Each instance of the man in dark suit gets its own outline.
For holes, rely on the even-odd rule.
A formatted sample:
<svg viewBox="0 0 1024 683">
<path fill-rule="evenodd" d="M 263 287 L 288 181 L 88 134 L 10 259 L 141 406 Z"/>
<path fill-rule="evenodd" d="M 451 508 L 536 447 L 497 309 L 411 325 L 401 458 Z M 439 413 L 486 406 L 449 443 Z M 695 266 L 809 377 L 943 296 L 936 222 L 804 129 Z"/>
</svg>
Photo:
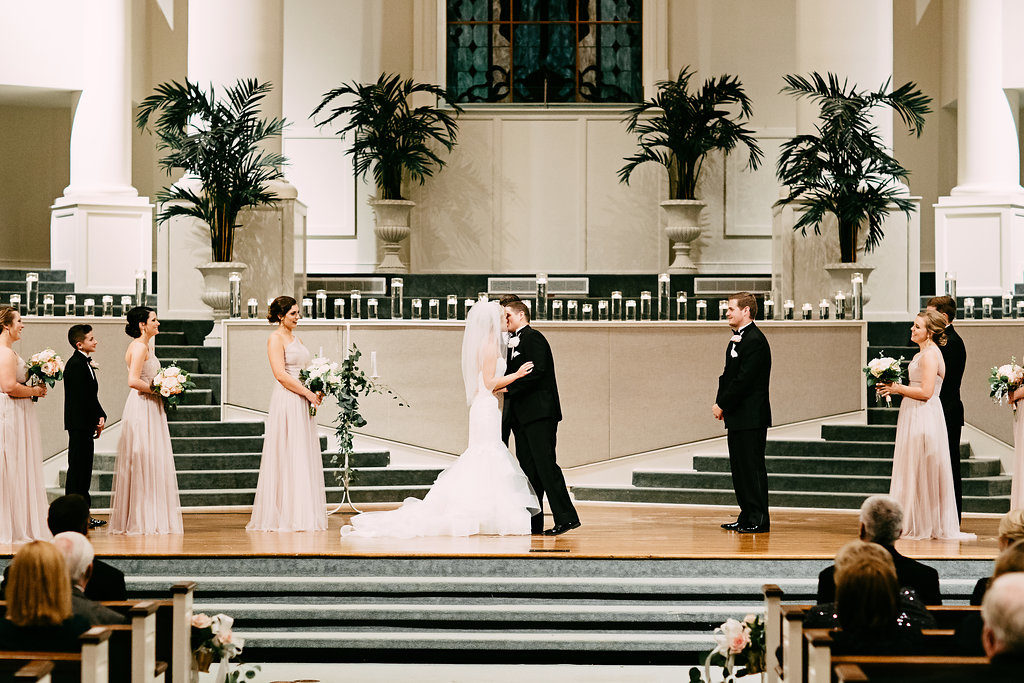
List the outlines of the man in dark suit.
<svg viewBox="0 0 1024 683">
<path fill-rule="evenodd" d="M 506 447 L 509 445 L 511 434 L 511 427 L 510 422 L 503 420 L 501 430 L 501 438 Z M 502 308 L 504 317 L 504 307 L 513 302 L 521 301 L 520 297 L 515 294 L 504 294 L 499 300 L 499 304 Z M 506 344 L 510 336 L 506 329 L 503 333 L 504 341 Z"/>
<path fill-rule="evenodd" d="M 768 340 L 753 322 L 757 309 L 756 299 L 748 292 L 740 292 L 729 297 L 726 316 L 733 333 L 726 351 L 725 369 L 720 377 L 716 400 L 712 408 L 713 417 L 725 423 L 734 489 L 741 512 L 735 522 L 721 524 L 725 529 L 742 533 L 761 533 L 770 531 L 767 475 L 765 459 L 767 428 L 772 425 L 769 395 L 771 356 Z"/>
<path fill-rule="evenodd" d="M 53 543 L 63 554 L 70 578 L 72 591 L 72 615 L 84 617 L 92 625 L 127 624 L 125 616 L 104 606 L 98 601 L 89 598 L 85 593 L 94 569 L 94 551 L 90 542 L 85 536 L 77 532 L 68 531 L 54 535 Z"/>
<path fill-rule="evenodd" d="M 94 441 L 103 431 L 106 416 L 98 400 L 98 384 L 95 373 L 96 369 L 90 355 L 95 352 L 98 345 L 90 325 L 79 324 L 71 327 L 68 332 L 68 341 L 75 350 L 66 363 L 64 373 L 65 404 L 64 409 L 64 426 L 69 435 L 68 446 L 68 469 L 66 477 L 66 494 L 78 494 L 84 497 L 91 508 L 91 497 L 89 493 L 93 467 L 94 451 Z M 89 522 L 91 527 L 101 526 L 107 522 L 90 518 Z"/>
<path fill-rule="evenodd" d="M 534 364 L 531 372 L 508 385 L 502 416 L 503 431 L 507 428 L 515 439 L 516 455 L 522 469 L 538 497 L 541 508 L 546 493 L 555 525 L 547 530 L 543 530 L 543 509 L 531 519 L 531 530 L 533 534 L 558 535 L 580 526 L 579 517 L 571 501 L 562 472 L 557 464 L 555 451 L 557 426 L 562 418 L 551 349 L 543 335 L 529 326 L 531 312 L 522 301 L 513 301 L 504 307 L 509 333 L 506 374 L 513 374 L 527 361 Z"/>
<path fill-rule="evenodd" d="M 927 307 L 941 313 L 946 317 L 947 325 L 945 331 L 946 343 L 939 346 L 945 365 L 945 371 L 939 396 L 945 419 L 958 516 L 962 518 L 962 486 L 960 452 L 960 444 L 964 419 L 964 408 L 961 398 L 961 384 L 966 364 L 967 356 L 964 342 L 952 325 L 957 311 L 956 303 L 950 296 L 939 296 L 929 300 Z"/>
<path fill-rule="evenodd" d="M 898 502 L 889 496 L 876 495 L 866 499 L 860 509 L 859 537 L 861 541 L 876 543 L 886 549 L 892 556 L 900 586 L 914 589 L 920 599 L 927 605 L 941 605 L 941 598 L 938 572 L 933 568 L 901 555 L 893 545 L 902 533 L 903 512 Z M 817 600 L 818 604 L 833 603 L 835 599 L 834 564 L 821 572 L 818 577 Z"/>
<path fill-rule="evenodd" d="M 88 536 L 89 507 L 83 497 L 77 494 L 60 496 L 49 505 L 47 524 L 52 534 L 56 535 L 66 531 L 73 531 Z M 97 601 L 122 601 L 128 599 L 124 574 L 113 566 L 94 558 L 92 574 L 85 590 L 85 597 Z M 5 592 L 9 565 L 4 571 L 3 580 L 0 584 L 0 596 Z"/>
</svg>

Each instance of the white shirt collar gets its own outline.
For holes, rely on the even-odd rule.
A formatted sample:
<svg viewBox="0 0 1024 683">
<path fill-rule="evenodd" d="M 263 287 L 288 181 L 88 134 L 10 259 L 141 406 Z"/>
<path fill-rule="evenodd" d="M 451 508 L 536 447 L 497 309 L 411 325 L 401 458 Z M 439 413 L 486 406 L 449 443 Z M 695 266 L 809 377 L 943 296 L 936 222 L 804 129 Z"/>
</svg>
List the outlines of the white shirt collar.
<svg viewBox="0 0 1024 683">
<path fill-rule="evenodd" d="M 754 322 L 752 321 L 751 321 L 741 327 L 736 329 L 735 332 L 737 334 L 741 334 L 743 330 L 750 326 Z"/>
</svg>

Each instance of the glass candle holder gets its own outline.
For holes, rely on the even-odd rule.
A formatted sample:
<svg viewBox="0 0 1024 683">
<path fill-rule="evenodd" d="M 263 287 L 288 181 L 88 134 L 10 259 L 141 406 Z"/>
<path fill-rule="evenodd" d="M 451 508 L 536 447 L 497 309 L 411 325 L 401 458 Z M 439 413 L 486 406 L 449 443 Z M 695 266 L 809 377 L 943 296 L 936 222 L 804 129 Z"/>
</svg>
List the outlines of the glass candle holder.
<svg viewBox="0 0 1024 683">
<path fill-rule="evenodd" d="M 836 320 L 844 320 L 846 317 L 846 298 L 845 293 L 841 291 L 837 291 L 834 298 Z"/>
<path fill-rule="evenodd" d="M 728 307 L 728 300 L 720 300 L 718 308 L 719 314 L 718 320 L 725 320 L 726 318 Z"/>
<path fill-rule="evenodd" d="M 807 302 L 802 305 L 802 320 L 812 320 L 812 308 L 811 303 Z"/>
<path fill-rule="evenodd" d="M 676 319 L 680 321 L 688 320 L 688 293 L 684 291 L 677 293 L 676 300 Z"/>
<path fill-rule="evenodd" d="M 54 298 L 53 294 L 43 294 L 43 316 L 54 316 Z"/>
<path fill-rule="evenodd" d="M 28 315 L 36 315 L 38 311 L 39 281 L 39 275 L 35 272 L 29 272 L 26 276 L 26 294 L 25 303 L 26 309 L 25 313 Z"/>
<path fill-rule="evenodd" d="M 598 301 L 598 319 L 601 321 L 609 321 L 609 302 L 603 299 Z"/>
<path fill-rule="evenodd" d="M 863 274 L 859 272 L 855 272 L 851 277 L 852 295 L 852 315 L 854 319 L 859 320 L 863 319 L 864 293 L 864 281 Z"/>
<path fill-rule="evenodd" d="M 1024 319 L 1024 301 L 1018 301 L 1015 308 L 1016 312 L 1016 319 Z"/>
<path fill-rule="evenodd" d="M 964 299 L 964 317 L 967 319 L 973 319 L 975 316 L 975 301 L 973 297 L 968 297 Z"/>
<path fill-rule="evenodd" d="M 132 308 L 132 297 L 125 295 L 120 298 L 121 315 L 126 315 L 128 311 Z"/>
<path fill-rule="evenodd" d="M 146 305 L 147 295 L 147 272 L 144 270 L 137 270 L 135 277 L 135 299 L 140 307 Z"/>
<path fill-rule="evenodd" d="M 77 316 L 77 302 L 76 295 L 72 294 L 65 295 L 64 301 L 65 307 L 65 316 Z"/>
<path fill-rule="evenodd" d="M 258 317 L 258 300 L 255 298 L 249 298 L 247 302 L 247 317 L 250 319 L 254 319 Z"/>
<path fill-rule="evenodd" d="M 637 301 L 634 299 L 627 299 L 625 302 L 625 320 L 630 321 L 637 321 Z"/>
<path fill-rule="evenodd" d="M 537 300 L 536 317 L 539 321 L 547 318 L 548 304 L 548 282 L 547 275 L 543 273 L 539 273 L 536 277 L 536 302 Z"/>
<path fill-rule="evenodd" d="M 450 320 L 454 320 L 458 319 L 458 299 L 457 295 L 451 294 L 446 296 L 446 319 Z"/>
<path fill-rule="evenodd" d="M 658 286 L 658 320 L 670 320 L 670 315 L 671 282 L 670 276 L 666 273 L 659 275 Z"/>
<path fill-rule="evenodd" d="M 20 294 L 11 294 L 9 298 L 9 303 L 10 307 L 19 312 L 21 312 L 21 302 L 22 298 Z"/>
<path fill-rule="evenodd" d="M 345 315 L 345 300 L 342 298 L 335 298 L 333 301 L 333 307 L 334 319 L 339 320 L 344 319 Z"/>
<path fill-rule="evenodd" d="M 530 299 L 524 299 L 523 303 L 531 313 L 531 317 L 532 319 L 533 303 Z"/>
<path fill-rule="evenodd" d="M 315 296 L 315 314 L 317 319 L 327 319 L 327 292 L 323 289 L 317 289 Z"/>
<path fill-rule="evenodd" d="M 582 304 L 582 320 L 587 321 L 593 321 L 593 306 L 590 302 Z"/>
<path fill-rule="evenodd" d="M 414 298 L 411 302 L 411 314 L 413 319 L 418 320 L 422 320 L 422 300 L 418 298 Z"/>
<path fill-rule="evenodd" d="M 463 302 L 463 318 L 467 320 L 470 311 L 474 304 L 474 300 L 470 298 L 466 298 Z"/>
<path fill-rule="evenodd" d="M 830 319 L 830 302 L 826 299 L 822 299 L 819 303 L 819 320 L 826 320 Z"/>
<path fill-rule="evenodd" d="M 566 302 L 566 316 L 567 320 L 572 321 L 578 320 L 578 302 L 575 300 L 570 300 Z"/>
<path fill-rule="evenodd" d="M 955 272 L 946 272 L 944 278 L 944 291 L 945 295 L 949 296 L 953 299 L 955 304 L 957 293 L 957 280 Z"/>
<path fill-rule="evenodd" d="M 984 319 L 988 319 L 992 318 L 993 312 L 993 299 L 990 297 L 984 297 L 982 300 L 982 316 Z"/>
<path fill-rule="evenodd" d="M 368 319 L 374 320 L 379 318 L 379 306 L 377 298 L 369 298 L 367 301 L 367 315 Z"/>
<path fill-rule="evenodd" d="M 229 275 L 229 318 L 241 318 L 241 300 L 240 287 L 241 277 L 238 272 L 231 272 Z"/>
<path fill-rule="evenodd" d="M 695 305 L 696 313 L 696 320 L 701 321 L 707 321 L 707 302 L 704 300 L 697 300 Z"/>
<path fill-rule="evenodd" d="M 557 320 L 559 321 L 563 319 L 563 303 L 561 299 L 556 299 L 551 302 L 551 316 L 553 320 Z"/>
<path fill-rule="evenodd" d="M 313 317 L 314 309 L 314 301 L 310 298 L 303 298 L 301 301 L 301 316 L 306 319 L 309 319 Z"/>
<path fill-rule="evenodd" d="M 783 320 L 794 320 L 794 310 L 795 308 L 793 300 L 785 300 L 783 306 Z"/>
<path fill-rule="evenodd" d="M 623 310 L 622 295 L 621 291 L 613 291 L 611 294 L 610 315 L 612 320 L 623 320 Z"/>
<path fill-rule="evenodd" d="M 85 298 L 83 305 L 83 316 L 95 316 L 95 300 L 91 298 Z"/>
<path fill-rule="evenodd" d="M 648 321 L 652 319 L 652 293 L 649 291 L 642 291 L 640 295 L 640 319 L 643 320 Z"/>
<path fill-rule="evenodd" d="M 766 298 L 764 302 L 764 320 L 773 320 L 775 317 L 775 304 L 773 298 Z"/>
<path fill-rule="evenodd" d="M 391 317 L 394 319 L 402 319 L 404 316 L 403 306 L 404 280 L 396 277 L 391 279 Z"/>
<path fill-rule="evenodd" d="M 114 304 L 113 303 L 113 297 L 110 295 L 104 295 L 102 298 L 102 313 L 103 317 L 112 317 Z"/>
<path fill-rule="evenodd" d="M 429 318 L 432 320 L 440 320 L 440 304 L 439 299 L 433 298 L 428 301 Z"/>
<path fill-rule="evenodd" d="M 351 315 L 352 319 L 362 319 L 362 301 L 361 292 L 358 290 L 352 290 L 350 293 L 351 306 L 350 307 Z"/>
<path fill-rule="evenodd" d="M 1013 293 L 1011 292 L 1002 295 L 1001 308 L 1002 319 L 1010 318 L 1012 314 L 1013 300 Z"/>
</svg>

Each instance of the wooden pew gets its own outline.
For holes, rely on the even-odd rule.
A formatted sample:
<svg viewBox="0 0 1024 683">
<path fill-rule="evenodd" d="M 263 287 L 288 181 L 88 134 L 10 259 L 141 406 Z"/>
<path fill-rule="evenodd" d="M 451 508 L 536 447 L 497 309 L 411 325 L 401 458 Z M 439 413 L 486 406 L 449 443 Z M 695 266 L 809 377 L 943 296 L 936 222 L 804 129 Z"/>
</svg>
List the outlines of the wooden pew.
<svg viewBox="0 0 1024 683">
<path fill-rule="evenodd" d="M 109 683 L 109 639 L 112 633 L 108 627 L 92 627 L 78 638 L 83 645 L 80 652 L 9 651 L 0 651 L 0 662 L 32 662 L 43 661 L 53 663 L 54 669 L 68 673 L 77 672 L 80 683 Z"/>
<path fill-rule="evenodd" d="M 18 683 L 51 683 L 51 673 L 55 667 L 53 661 L 34 660 L 23 666 L 14 673 L 14 680 Z"/>
<path fill-rule="evenodd" d="M 781 644 L 782 627 L 781 616 L 781 601 L 783 594 L 782 588 L 774 584 L 764 584 L 761 589 L 765 600 L 765 610 L 764 614 L 765 634 L 766 658 L 765 662 L 767 683 L 779 683 L 780 679 L 777 651 Z"/>
<path fill-rule="evenodd" d="M 935 656 L 892 657 L 873 656 L 875 657 L 843 657 L 844 663 L 836 664 L 833 669 L 833 680 L 837 683 L 867 683 L 871 681 L 888 682 L 912 680 L 916 678 L 928 678 L 939 673 L 961 673 L 966 680 L 984 680 L 984 672 L 989 662 L 986 657 Z"/>
</svg>

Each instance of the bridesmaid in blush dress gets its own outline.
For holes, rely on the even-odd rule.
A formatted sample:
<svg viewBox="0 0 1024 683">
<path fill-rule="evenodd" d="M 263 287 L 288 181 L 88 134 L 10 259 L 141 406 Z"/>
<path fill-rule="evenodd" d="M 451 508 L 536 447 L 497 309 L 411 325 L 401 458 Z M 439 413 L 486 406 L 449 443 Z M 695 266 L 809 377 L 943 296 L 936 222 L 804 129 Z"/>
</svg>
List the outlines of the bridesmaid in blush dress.
<svg viewBox="0 0 1024 683">
<path fill-rule="evenodd" d="M 46 385 L 28 386 L 27 364 L 12 348 L 13 343 L 19 340 L 24 326 L 17 310 L 7 306 L 0 306 L 0 434 L 0 544 L 22 543 L 34 540 L 48 540 L 52 537 L 47 526 L 47 506 L 43 476 L 40 432 L 34 404 L 29 398 L 46 396 Z"/>
<path fill-rule="evenodd" d="M 128 366 L 130 391 L 121 418 L 121 431 L 118 447 L 109 528 L 112 533 L 129 535 L 183 533 L 183 528 L 172 448 L 163 401 L 151 388 L 152 379 L 160 370 L 160 364 L 149 344 L 159 331 L 159 322 L 153 309 L 139 306 L 130 310 L 127 315 L 126 333 L 135 339 L 128 346 L 124 359 Z"/>
<path fill-rule="evenodd" d="M 1020 387 L 1013 392 L 1010 397 L 1011 404 L 1015 406 L 1016 410 L 1013 417 L 1014 459 L 1015 466 L 1012 478 L 1010 501 L 1010 511 L 1024 508 L 1024 400 L 1024 387 Z"/>
<path fill-rule="evenodd" d="M 911 331 L 911 340 L 921 348 L 909 364 L 909 384 L 878 384 L 879 396 L 903 395 L 898 416 L 890 493 L 904 509 L 903 538 L 916 539 L 974 540 L 976 535 L 961 533 L 955 495 L 944 416 L 939 398 L 945 367 L 938 345 L 945 342 L 946 317 L 934 310 L 923 310 L 916 316 Z"/>
<path fill-rule="evenodd" d="M 327 529 L 326 498 L 322 456 L 316 422 L 309 412 L 310 405 L 319 406 L 322 397 L 308 389 L 299 381 L 299 372 L 310 364 L 311 354 L 294 333 L 300 316 L 296 300 L 287 296 L 279 296 L 271 304 L 267 320 L 278 327 L 270 334 L 267 347 L 269 363 L 276 381 L 271 398 L 266 424 L 260 470 L 251 519 L 246 528 L 251 531 L 318 531 Z"/>
</svg>

